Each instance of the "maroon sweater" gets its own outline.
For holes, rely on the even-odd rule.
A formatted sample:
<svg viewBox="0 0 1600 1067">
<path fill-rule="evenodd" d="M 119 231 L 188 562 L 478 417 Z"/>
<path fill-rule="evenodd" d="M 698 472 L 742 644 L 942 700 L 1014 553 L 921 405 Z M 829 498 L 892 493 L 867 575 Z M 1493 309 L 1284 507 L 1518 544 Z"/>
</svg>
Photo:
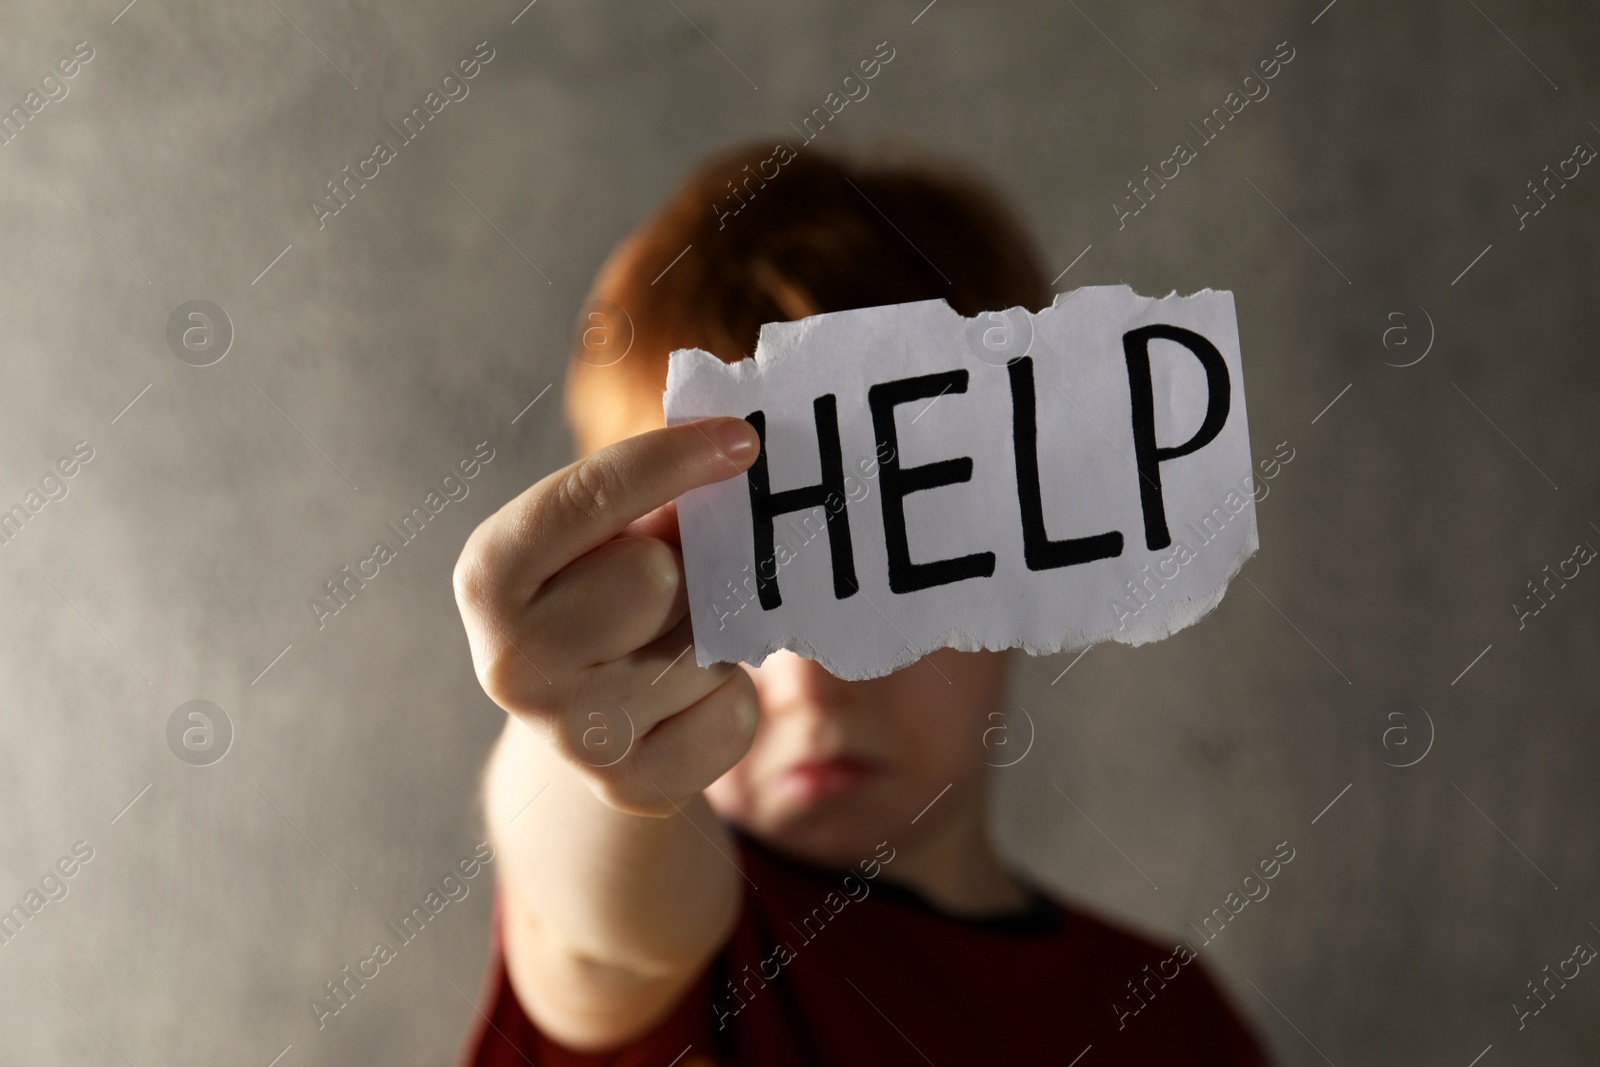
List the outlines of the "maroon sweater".
<svg viewBox="0 0 1600 1067">
<path fill-rule="evenodd" d="M 1256 1040 L 1185 945 L 1171 951 L 1036 891 L 1029 911 L 976 921 L 943 914 L 912 891 L 860 872 L 822 870 L 780 856 L 741 834 L 736 836 L 748 881 L 738 924 L 728 944 L 655 1029 L 623 1049 L 603 1055 L 580 1054 L 557 1044 L 541 1033 L 518 1002 L 505 971 L 496 906 L 493 947 L 479 1010 L 462 1051 L 461 1067 L 666 1067 L 924 1064 L 1044 1064 L 1084 1067 L 1127 1065 L 1264 1067 L 1268 1062 Z M 881 875 L 880 864 L 868 860 L 863 869 Z"/>
</svg>

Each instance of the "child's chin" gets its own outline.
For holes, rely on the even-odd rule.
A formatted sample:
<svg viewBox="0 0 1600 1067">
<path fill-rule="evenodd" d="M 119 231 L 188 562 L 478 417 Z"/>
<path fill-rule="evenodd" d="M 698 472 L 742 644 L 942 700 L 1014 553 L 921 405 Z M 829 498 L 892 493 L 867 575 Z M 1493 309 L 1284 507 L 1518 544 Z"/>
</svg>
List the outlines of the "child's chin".
<svg viewBox="0 0 1600 1067">
<path fill-rule="evenodd" d="M 765 844 L 786 855 L 820 867 L 835 868 L 854 868 L 862 861 L 872 858 L 879 843 L 891 839 L 887 820 L 876 819 L 870 811 L 851 810 L 846 805 L 829 805 L 827 810 L 811 810 L 785 820 L 780 824 L 751 831 Z"/>
</svg>

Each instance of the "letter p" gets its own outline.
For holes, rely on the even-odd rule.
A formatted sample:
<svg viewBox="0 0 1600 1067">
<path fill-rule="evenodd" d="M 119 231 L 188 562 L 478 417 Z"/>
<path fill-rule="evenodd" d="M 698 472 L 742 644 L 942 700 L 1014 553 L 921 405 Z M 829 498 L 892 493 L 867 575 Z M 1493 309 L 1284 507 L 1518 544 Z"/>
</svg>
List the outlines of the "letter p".
<svg viewBox="0 0 1600 1067">
<path fill-rule="evenodd" d="M 1190 330 L 1167 324 L 1154 324 L 1129 331 L 1122 336 L 1129 377 L 1133 437 L 1147 548 L 1153 552 L 1173 544 L 1166 521 L 1160 469 L 1160 463 L 1194 453 L 1217 437 L 1226 421 L 1230 408 L 1230 375 L 1220 351 L 1206 338 Z M 1157 445 L 1149 342 L 1158 339 L 1171 341 L 1186 347 L 1200 362 L 1206 374 L 1207 403 L 1202 425 L 1188 441 L 1168 448 Z"/>
</svg>

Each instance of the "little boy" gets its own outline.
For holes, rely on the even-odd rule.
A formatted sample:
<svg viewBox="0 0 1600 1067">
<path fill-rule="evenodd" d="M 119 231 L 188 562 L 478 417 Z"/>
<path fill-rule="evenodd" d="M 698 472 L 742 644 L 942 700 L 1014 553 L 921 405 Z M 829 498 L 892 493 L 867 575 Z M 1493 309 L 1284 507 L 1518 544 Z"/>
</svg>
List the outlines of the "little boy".
<svg viewBox="0 0 1600 1067">
<path fill-rule="evenodd" d="M 733 151 L 702 165 L 665 207 L 616 249 L 596 279 L 567 382 L 566 411 L 583 459 L 541 480 L 481 524 L 464 548 L 453 579 L 481 686 L 510 715 L 487 768 L 486 816 L 499 859 L 493 957 L 463 1065 L 637 1065 L 1074 1064 L 1263 1065 L 1262 1051 L 1198 964 L 1059 900 L 1007 870 L 989 840 L 984 732 L 1005 702 L 1009 653 L 941 650 L 887 677 L 850 683 L 787 651 L 749 665 L 696 666 L 673 499 L 694 487 L 744 473 L 760 448 L 754 429 L 738 418 L 708 419 L 664 429 L 662 394 L 668 352 L 698 346 L 732 362 L 752 354 L 760 324 L 830 311 L 943 297 L 961 314 L 1050 303 L 1051 293 L 1029 241 L 1004 207 L 980 185 L 926 166 L 866 166 L 783 145 Z"/>
</svg>

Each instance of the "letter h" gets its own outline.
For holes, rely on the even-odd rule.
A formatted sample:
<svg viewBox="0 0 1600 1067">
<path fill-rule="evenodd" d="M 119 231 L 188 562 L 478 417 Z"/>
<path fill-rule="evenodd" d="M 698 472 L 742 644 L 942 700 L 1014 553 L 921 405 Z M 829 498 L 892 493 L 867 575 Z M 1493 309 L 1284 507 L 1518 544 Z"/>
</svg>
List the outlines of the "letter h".
<svg viewBox="0 0 1600 1067">
<path fill-rule="evenodd" d="M 764 411 L 754 411 L 745 418 L 759 434 L 760 454 L 747 472 L 751 509 L 758 599 L 763 610 L 773 610 L 782 604 L 775 560 L 774 519 L 782 515 L 823 506 L 831 555 L 835 598 L 844 600 L 858 591 L 852 543 L 846 506 L 843 464 L 835 395 L 828 393 L 813 400 L 821 476 L 821 483 L 774 492 L 770 488 Z"/>
</svg>

